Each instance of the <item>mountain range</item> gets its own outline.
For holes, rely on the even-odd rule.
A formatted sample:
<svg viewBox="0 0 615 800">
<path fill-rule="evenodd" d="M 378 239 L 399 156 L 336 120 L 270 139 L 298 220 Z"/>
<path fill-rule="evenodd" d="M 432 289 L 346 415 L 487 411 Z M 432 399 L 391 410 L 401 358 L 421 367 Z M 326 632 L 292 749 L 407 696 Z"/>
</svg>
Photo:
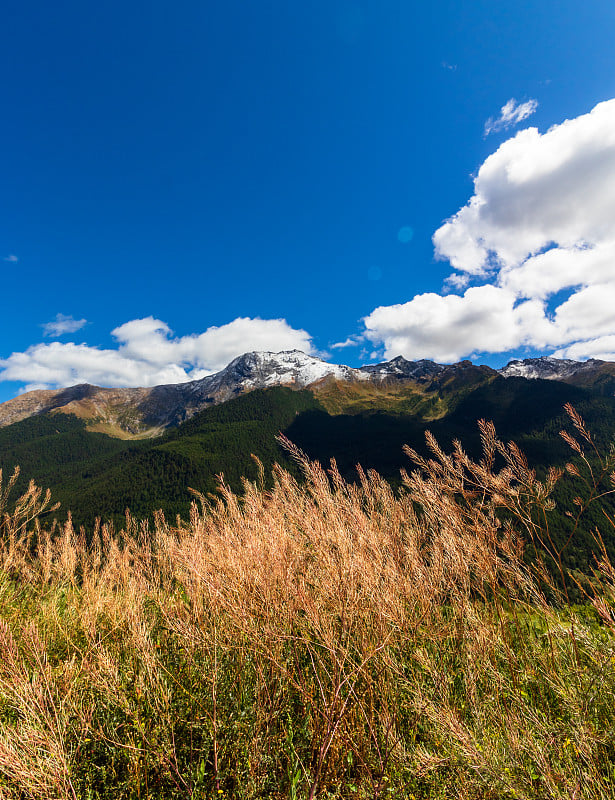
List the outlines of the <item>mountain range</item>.
<svg viewBox="0 0 615 800">
<path fill-rule="evenodd" d="M 159 508 L 171 519 L 189 514 L 191 487 L 206 495 L 215 492 L 220 474 L 232 489 L 242 491 L 242 479 L 256 480 L 259 471 L 251 455 L 259 457 L 267 476 L 276 461 L 300 478 L 298 467 L 276 438 L 281 431 L 310 457 L 326 464 L 334 457 L 344 478 L 356 479 L 356 465 L 379 472 L 396 488 L 400 486 L 400 469 L 412 467 L 402 449 L 405 444 L 426 455 L 425 432 L 429 429 L 446 452 L 459 439 L 472 457 L 480 457 L 479 419 L 493 420 L 500 439 L 515 441 L 541 476 L 550 465 L 566 465 L 572 453 L 558 433 L 571 425 L 562 407 L 570 402 L 586 420 L 600 451 L 606 452 L 615 438 L 615 363 L 594 360 L 583 362 L 545 358 L 514 361 L 499 371 L 465 361 L 452 365 L 398 358 L 357 369 L 331 364 L 296 351 L 278 353 L 248 353 L 234 360 L 222 371 L 194 382 L 149 388 L 110 389 L 81 384 L 67 389 L 29 392 L 0 405 L 0 468 L 7 477 L 18 464 L 22 472 L 16 490 L 24 489 L 30 479 L 52 491 L 52 497 L 60 502 L 59 520 L 71 511 L 74 524 L 91 532 L 97 518 L 123 525 L 126 508 L 145 520 Z M 565 515 L 584 488 L 571 477 L 558 491 L 552 531 L 565 545 L 565 561 L 570 567 L 590 574 L 594 545 L 593 530 L 604 527 L 604 518 L 590 513 L 568 543 L 571 519 Z M 615 535 L 604 542 L 611 557 L 615 559 Z"/>
<path fill-rule="evenodd" d="M 205 408 L 225 402 L 252 390 L 283 386 L 299 389 L 310 388 L 318 391 L 333 383 L 354 385 L 361 384 L 384 388 L 406 385 L 415 387 L 425 393 L 441 393 L 445 387 L 492 379 L 498 376 L 556 380 L 578 385 L 595 386 L 606 392 L 615 391 L 615 363 L 592 359 L 584 362 L 546 357 L 511 361 L 504 368 L 497 370 L 463 361 L 452 365 L 443 365 L 428 360 L 410 361 L 400 356 L 382 363 L 356 368 L 331 363 L 295 350 L 279 352 L 249 352 L 233 360 L 221 371 L 195 381 L 144 388 L 105 388 L 84 384 L 58 390 L 39 390 L 25 393 L 0 405 L 0 427 L 10 425 L 37 414 L 53 412 L 72 414 L 86 421 L 89 430 L 127 438 L 144 438 L 156 436 L 166 429 L 177 426 Z"/>
</svg>

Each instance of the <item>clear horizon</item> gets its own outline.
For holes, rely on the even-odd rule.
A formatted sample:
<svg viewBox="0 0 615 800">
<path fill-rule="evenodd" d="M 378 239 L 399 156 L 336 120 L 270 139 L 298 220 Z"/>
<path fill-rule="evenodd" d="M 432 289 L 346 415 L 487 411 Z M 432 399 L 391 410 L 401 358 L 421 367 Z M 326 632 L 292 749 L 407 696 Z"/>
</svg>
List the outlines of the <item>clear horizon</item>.
<svg viewBox="0 0 615 800">
<path fill-rule="evenodd" d="M 70 0 L 52 7 L 39 1 L 27 7 L 13 3 L 5 13 L 0 56 L 4 76 L 3 187 L 0 258 L 4 299 L 0 362 L 0 402 L 30 388 L 74 385 L 143 386 L 191 380 L 217 371 L 244 351 L 299 349 L 332 362 L 358 366 L 395 357 L 451 363 L 465 358 L 499 368 L 514 358 L 541 356 L 615 359 L 615 32 L 615 8 L 603 1 L 580 7 L 572 1 L 510 4 L 480 0 L 461 10 L 456 3 L 316 2 L 308 8 L 275 0 L 266 8 L 249 8 L 233 0 L 221 7 L 191 1 L 172 8 L 158 2 L 87 7 Z"/>
</svg>

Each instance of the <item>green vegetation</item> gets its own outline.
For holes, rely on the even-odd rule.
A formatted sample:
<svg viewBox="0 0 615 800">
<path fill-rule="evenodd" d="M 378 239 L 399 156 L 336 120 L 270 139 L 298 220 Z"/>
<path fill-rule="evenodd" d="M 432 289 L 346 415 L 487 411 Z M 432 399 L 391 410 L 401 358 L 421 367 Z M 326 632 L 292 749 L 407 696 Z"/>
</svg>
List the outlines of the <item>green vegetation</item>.
<svg viewBox="0 0 615 800">
<path fill-rule="evenodd" d="M 447 449 L 459 438 L 471 456 L 478 457 L 481 448 L 475 420 L 482 418 L 493 420 L 502 439 L 516 441 L 542 477 L 549 465 L 564 465 L 570 454 L 558 431 L 566 424 L 564 404 L 571 401 L 589 423 L 599 447 L 607 447 L 615 427 L 615 398 L 561 382 L 487 377 L 475 368 L 459 370 L 453 381 L 428 394 L 412 386 L 326 382 L 313 392 L 280 387 L 254 391 L 195 415 L 192 419 L 154 439 L 123 441 L 85 430 L 84 421 L 62 414 L 40 415 L 0 430 L 0 465 L 8 475 L 18 463 L 23 474 L 52 489 L 54 498 L 61 503 L 60 518 L 70 509 L 75 527 L 91 531 L 98 516 L 121 526 L 127 508 L 137 517 L 151 519 L 159 508 L 169 519 L 187 518 L 190 506 L 189 486 L 205 494 L 215 492 L 219 473 L 234 490 L 240 492 L 242 476 L 254 479 L 258 472 L 251 453 L 262 461 L 267 475 L 276 461 L 297 476 L 296 466 L 274 439 L 281 431 L 311 458 L 326 464 L 334 457 L 344 480 L 356 481 L 356 464 L 378 471 L 397 491 L 401 485 L 400 470 L 409 466 L 404 444 L 425 454 L 425 430 L 430 430 Z M 601 520 L 599 511 L 588 511 L 586 522 L 563 551 L 566 566 L 588 575 L 591 570 L 592 530 Z M 555 528 L 563 546 L 570 535 L 570 523 L 565 514 L 574 499 L 574 491 L 563 485 L 556 490 Z M 615 537 L 608 535 L 605 542 L 609 556 L 615 560 Z"/>
<path fill-rule="evenodd" d="M 22 473 L 39 484 L 52 487 L 60 500 L 69 499 L 71 486 L 77 486 L 81 473 L 85 476 L 98 468 L 103 468 L 107 461 L 125 449 L 126 443 L 102 434 L 86 432 L 84 422 L 76 417 L 62 414 L 46 414 L 32 417 L 4 428 L 0 428 L 0 466 L 6 474 L 11 472 L 16 465 L 20 465 Z M 23 478 L 16 488 L 24 490 L 26 486 Z"/>
<path fill-rule="evenodd" d="M 7 474 L 17 465 L 38 483 L 50 487 L 63 508 L 72 512 L 74 524 L 91 529 L 97 516 L 120 523 L 127 508 L 144 518 L 160 508 L 171 518 L 179 513 L 186 516 L 190 505 L 189 486 L 205 493 L 215 491 L 218 474 L 223 473 L 233 487 L 240 488 L 242 475 L 255 476 L 257 471 L 249 454 L 256 453 L 268 470 L 277 461 L 284 460 L 284 455 L 275 438 L 278 432 L 287 428 L 296 416 L 320 405 L 311 393 L 277 388 L 267 391 L 259 390 L 201 412 L 178 428 L 170 430 L 158 438 L 138 441 L 120 440 L 86 430 L 84 421 L 62 413 L 33 417 L 0 430 L 0 465 Z"/>
<path fill-rule="evenodd" d="M 615 449 L 603 455 L 576 412 L 569 408 L 568 471 L 549 470 L 540 482 L 516 447 L 497 440 L 493 426 L 482 422 L 480 460 L 472 460 L 457 443 L 449 454 L 428 436 L 428 459 L 408 448 L 410 471 L 396 492 L 373 471 L 348 483 L 334 466 L 327 472 L 286 441 L 287 452 L 303 479 L 278 466 L 266 486 L 263 473 L 244 485 L 241 497 L 222 483 L 216 501 L 197 496 L 188 521 L 172 526 L 159 513 L 153 525 L 127 517 L 121 530 L 100 525 L 88 542 L 71 527 L 43 524 L 52 501 L 33 485 L 14 503 L 15 480 L 0 486 L 0 797 L 93 800 L 105 798 L 280 798 L 365 798 L 562 800 L 615 798 L 615 572 L 600 543 L 613 534 L 615 519 L 603 503 L 615 484 Z M 566 482 L 579 499 L 571 507 L 573 536 L 594 506 L 604 509 L 594 542 L 599 556 L 580 607 L 569 603 L 569 589 L 576 585 L 553 538 L 553 493 Z M 523 559 L 523 542 L 538 543 L 559 574 L 559 582 L 538 562 Z"/>
<path fill-rule="evenodd" d="M 331 415 L 346 414 L 353 415 L 367 413 L 373 413 L 374 409 L 394 415 L 406 415 L 425 420 L 437 419 L 448 411 L 448 407 L 437 391 L 425 391 L 421 386 L 410 384 L 388 384 L 380 385 L 369 382 L 354 383 L 329 380 L 313 390 L 326 411 Z"/>
</svg>

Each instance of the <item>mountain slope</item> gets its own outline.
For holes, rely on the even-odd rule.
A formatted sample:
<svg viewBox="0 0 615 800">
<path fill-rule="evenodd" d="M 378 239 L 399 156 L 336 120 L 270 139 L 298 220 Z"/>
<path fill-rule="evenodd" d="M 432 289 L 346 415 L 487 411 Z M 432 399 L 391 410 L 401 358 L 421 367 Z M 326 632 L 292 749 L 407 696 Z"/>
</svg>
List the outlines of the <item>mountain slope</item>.
<svg viewBox="0 0 615 800">
<path fill-rule="evenodd" d="M 369 383 L 374 385 L 408 383 L 424 384 L 432 382 L 450 369 L 428 361 L 410 362 L 400 357 L 387 362 L 358 369 L 332 364 L 298 351 L 286 351 L 278 353 L 251 352 L 238 357 L 218 373 L 190 382 L 146 388 L 108 389 L 85 384 L 57 391 L 39 391 L 27 393 L 0 405 L 0 428 L 37 414 L 52 412 L 72 414 L 86 420 L 89 429 L 116 435 L 135 438 L 158 434 L 165 429 L 179 424 L 205 408 L 225 402 L 249 391 L 277 386 L 287 386 L 298 390 L 323 381 L 334 380 L 350 384 Z"/>
<path fill-rule="evenodd" d="M 400 356 L 389 361 L 357 369 L 329 363 L 298 351 L 250 352 L 236 358 L 220 372 L 190 382 L 146 388 L 103 388 L 85 384 L 56 391 L 47 390 L 27 393 L 0 405 L 0 428 L 36 415 L 50 412 L 72 414 L 84 420 L 89 430 L 129 439 L 145 438 L 159 435 L 166 429 L 177 426 L 200 411 L 256 389 L 285 386 L 295 389 L 310 387 L 322 390 L 323 401 L 329 395 L 331 384 L 346 387 L 348 398 L 363 396 L 364 406 L 369 397 L 379 396 L 382 388 L 387 386 L 390 396 L 406 394 L 416 412 L 427 418 L 436 418 L 450 411 L 450 402 L 457 402 L 461 393 L 482 382 L 494 379 L 498 372 L 486 366 L 475 365 L 468 361 L 445 366 L 428 360 L 409 361 Z M 605 395 L 615 394 L 615 364 L 596 360 L 579 362 L 548 358 L 512 361 L 498 373 L 502 376 L 556 380 L 591 387 Z M 339 401 L 343 392 L 337 391 Z"/>
<path fill-rule="evenodd" d="M 208 408 L 180 426 L 155 439 L 136 441 L 126 441 L 88 431 L 83 420 L 70 415 L 44 414 L 20 422 L 0 430 L 0 467 L 9 475 L 17 464 L 22 470 L 21 489 L 31 477 L 40 485 L 51 488 L 55 499 L 62 502 L 62 517 L 70 508 L 76 523 L 91 528 L 96 517 L 121 519 L 127 507 L 140 516 L 147 516 L 160 507 L 170 514 L 187 513 L 190 501 L 189 486 L 204 492 L 214 491 L 217 485 L 216 475 L 222 472 L 235 488 L 240 488 L 242 475 L 256 476 L 256 467 L 249 454 L 256 453 L 269 470 L 275 461 L 286 460 L 276 441 L 277 432 L 288 427 L 296 415 L 321 406 L 312 393 L 276 387 L 270 390 L 257 390 L 224 404 Z"/>
<path fill-rule="evenodd" d="M 281 430 L 310 456 L 324 463 L 335 457 L 343 475 L 354 480 L 356 464 L 379 471 L 396 487 L 400 481 L 399 469 L 412 467 L 402 450 L 404 443 L 425 453 L 425 430 L 430 429 L 446 451 L 459 438 L 472 457 L 480 456 L 477 418 L 493 419 L 500 438 L 517 442 L 539 472 L 551 464 L 565 464 L 572 454 L 558 432 L 569 424 L 562 407 L 571 401 L 587 421 L 603 451 L 613 440 L 615 432 L 615 397 L 601 394 L 590 386 L 578 386 L 556 380 L 507 378 L 468 364 L 439 370 L 422 382 L 387 377 L 379 382 L 339 380 L 328 376 L 303 389 L 279 386 L 242 393 L 223 403 L 211 405 L 153 439 L 127 441 L 88 431 L 84 420 L 68 414 L 42 413 L 0 429 L 0 466 L 7 475 L 17 463 L 22 467 L 22 488 L 29 478 L 52 490 L 54 498 L 62 503 L 60 518 L 71 508 L 75 523 L 91 530 L 97 516 L 121 523 L 127 506 L 138 517 L 147 517 L 160 507 L 172 520 L 176 514 L 188 515 L 190 501 L 189 486 L 205 493 L 216 491 L 217 475 L 222 472 L 233 489 L 241 490 L 241 477 L 256 478 L 258 469 L 249 454 L 253 453 L 263 461 L 267 474 L 276 460 L 296 474 L 296 466 L 275 440 Z M 592 531 L 604 522 L 589 513 L 565 550 L 565 563 L 586 573 L 591 570 L 591 553 L 595 548 Z M 574 492 L 569 481 L 557 498 L 561 506 L 552 513 L 554 537 L 563 544 L 570 533 L 570 521 L 563 512 L 573 507 Z M 608 540 L 607 549 L 615 558 L 615 541 Z"/>
<path fill-rule="evenodd" d="M 594 359 L 581 362 L 568 359 L 562 359 L 551 357 L 541 357 L 522 360 L 513 360 L 498 372 L 504 377 L 521 377 L 533 379 L 558 380 L 580 385 L 592 385 L 596 382 L 606 377 L 615 377 L 615 363 Z"/>
</svg>

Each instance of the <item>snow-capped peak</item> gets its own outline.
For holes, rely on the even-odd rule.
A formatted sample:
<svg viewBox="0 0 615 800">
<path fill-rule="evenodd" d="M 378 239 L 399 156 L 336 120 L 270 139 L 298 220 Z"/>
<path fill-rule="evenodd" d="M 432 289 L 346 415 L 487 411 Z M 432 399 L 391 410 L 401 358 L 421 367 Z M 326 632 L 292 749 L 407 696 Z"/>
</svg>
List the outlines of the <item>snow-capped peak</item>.
<svg viewBox="0 0 615 800">
<path fill-rule="evenodd" d="M 282 384 L 289 384 L 297 386 L 306 386 L 330 375 L 341 380 L 357 379 L 358 370 L 342 365 L 331 364 L 319 358 L 308 355 L 298 350 L 277 352 L 257 351 L 249 352 L 235 359 L 219 374 L 238 379 L 246 389 L 258 386 L 263 387 Z"/>
<path fill-rule="evenodd" d="M 521 360 L 512 360 L 498 372 L 504 377 L 520 377 L 532 379 L 563 380 L 579 372 L 594 368 L 601 362 L 594 359 L 582 362 L 568 359 L 562 359 L 549 356 L 545 356 L 538 358 L 532 358 Z"/>
</svg>

